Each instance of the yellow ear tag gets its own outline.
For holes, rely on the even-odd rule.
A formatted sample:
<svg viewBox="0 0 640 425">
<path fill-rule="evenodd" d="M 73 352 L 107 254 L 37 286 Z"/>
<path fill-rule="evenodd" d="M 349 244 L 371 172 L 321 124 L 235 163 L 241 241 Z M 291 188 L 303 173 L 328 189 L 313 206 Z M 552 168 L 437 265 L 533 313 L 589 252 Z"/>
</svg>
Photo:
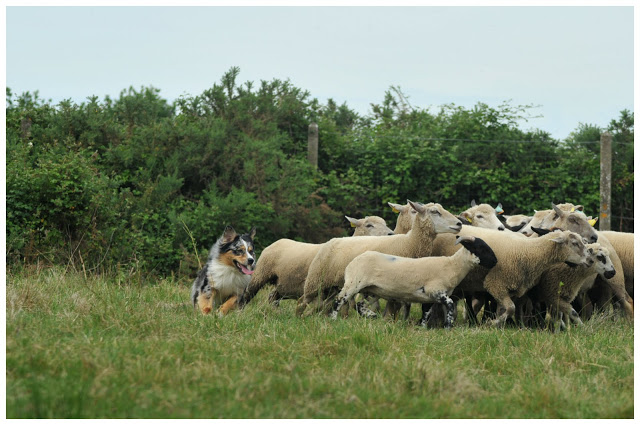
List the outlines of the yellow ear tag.
<svg viewBox="0 0 640 425">
<path fill-rule="evenodd" d="M 350 222 L 352 228 L 353 227 L 358 227 L 352 222 Z"/>
<path fill-rule="evenodd" d="M 472 223 L 472 219 L 467 217 L 468 222 L 471 223 Z"/>
<path fill-rule="evenodd" d="M 575 211 L 575 207 L 572 207 L 570 211 L 570 212 L 574 212 Z"/>
<path fill-rule="evenodd" d="M 589 220 L 589 223 L 592 227 L 595 226 L 595 225 L 597 221 L 597 219 L 591 219 L 593 220 Z"/>
<path fill-rule="evenodd" d="M 395 213 L 399 213 L 401 212 L 394 207 L 392 207 L 392 211 Z"/>
</svg>

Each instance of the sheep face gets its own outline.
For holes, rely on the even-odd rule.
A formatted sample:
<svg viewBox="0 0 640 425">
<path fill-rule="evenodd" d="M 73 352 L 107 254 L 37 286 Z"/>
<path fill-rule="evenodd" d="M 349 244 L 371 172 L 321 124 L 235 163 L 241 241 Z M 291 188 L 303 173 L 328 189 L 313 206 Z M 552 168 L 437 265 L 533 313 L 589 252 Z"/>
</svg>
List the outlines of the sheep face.
<svg viewBox="0 0 640 425">
<path fill-rule="evenodd" d="M 357 219 L 345 216 L 351 224 L 351 226 L 357 228 L 354 232 L 353 236 L 378 236 L 393 235 L 394 233 L 386 224 L 385 220 L 383 218 L 376 216 L 367 216 L 363 219 Z"/>
<path fill-rule="evenodd" d="M 581 236 L 571 231 L 559 231 L 557 232 L 553 232 L 546 236 L 552 241 L 563 246 L 566 250 L 567 255 L 565 259 L 565 263 L 571 266 L 581 265 L 588 265 L 587 256 L 588 258 L 588 253 Z"/>
<path fill-rule="evenodd" d="M 588 218 L 580 211 L 564 211 L 557 206 L 552 204 L 554 212 L 550 214 L 552 222 L 550 226 L 547 221 L 539 227 L 550 229 L 549 228 L 553 227 L 565 230 L 569 230 L 578 234 L 585 238 L 589 243 L 593 243 L 597 241 L 598 237 L 596 232 L 590 224 Z"/>
<path fill-rule="evenodd" d="M 523 227 L 519 232 L 522 233 L 529 237 L 533 235 L 534 231 L 533 232 L 532 227 L 540 227 L 543 221 L 551 212 L 551 210 L 544 210 L 542 211 L 535 211 L 534 216 L 530 219 L 528 224 Z"/>
<path fill-rule="evenodd" d="M 505 230 L 505 226 L 501 223 L 496 214 L 496 210 L 488 204 L 480 204 L 473 206 L 459 215 L 464 223 L 467 222 L 472 226 L 492 229 L 501 230 L 501 231 Z"/>
<path fill-rule="evenodd" d="M 460 244 L 480 260 L 478 264 L 489 269 L 493 268 L 497 263 L 497 258 L 494 252 L 485 241 L 476 237 L 470 236 L 468 237 L 457 237 L 456 244 L 460 243 Z"/>
<path fill-rule="evenodd" d="M 616 273 L 614 266 L 610 258 L 610 254 L 608 250 L 598 244 L 588 245 L 595 258 L 596 269 L 597 273 L 606 279 L 610 279 L 614 277 Z M 597 247 L 593 246 L 597 245 Z"/>
<path fill-rule="evenodd" d="M 408 201 L 412 208 L 418 212 L 415 220 L 419 220 L 422 222 L 429 220 L 432 222 L 436 233 L 458 233 L 462 227 L 461 221 L 451 213 L 444 209 L 441 205 L 436 203 L 420 204 Z"/>
</svg>

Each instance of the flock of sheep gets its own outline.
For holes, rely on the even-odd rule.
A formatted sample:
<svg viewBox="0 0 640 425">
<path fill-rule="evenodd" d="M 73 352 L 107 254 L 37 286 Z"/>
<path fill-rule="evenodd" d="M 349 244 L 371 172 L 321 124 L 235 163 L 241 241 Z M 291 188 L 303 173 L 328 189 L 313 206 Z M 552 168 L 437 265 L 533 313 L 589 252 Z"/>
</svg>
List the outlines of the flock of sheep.
<svg viewBox="0 0 640 425">
<path fill-rule="evenodd" d="M 456 216 L 436 203 L 423 204 L 409 201 L 406 205 L 388 203 L 399 216 L 392 231 L 381 217 L 371 216 L 360 219 L 347 218 L 356 229 L 352 237 L 334 238 L 322 244 L 311 244 L 281 238 L 263 250 L 250 283 L 238 301 L 243 308 L 265 284 L 276 285 L 268 299 L 276 306 L 284 299 L 298 299 L 296 315 L 304 315 L 309 311 L 324 312 L 334 318 L 354 307 L 361 315 L 371 317 L 379 315 L 379 297 L 387 301 L 385 313 L 396 317 L 402 307 L 406 319 L 412 303 L 422 304 L 421 325 L 444 323 L 444 327 L 451 328 L 457 314 L 456 301 L 465 301 L 464 317 L 472 323 L 489 319 L 494 326 L 503 326 L 509 319 L 528 326 L 559 323 L 561 329 L 590 317 L 595 309 L 604 307 L 611 302 L 628 316 L 633 317 L 633 234 L 594 230 L 595 220 L 585 215 L 581 205 L 566 204 L 552 205 L 552 210 L 538 211 L 532 217 L 502 215 L 502 208 L 473 202 L 471 208 Z M 357 293 L 364 297 L 363 301 L 352 302 Z"/>
</svg>

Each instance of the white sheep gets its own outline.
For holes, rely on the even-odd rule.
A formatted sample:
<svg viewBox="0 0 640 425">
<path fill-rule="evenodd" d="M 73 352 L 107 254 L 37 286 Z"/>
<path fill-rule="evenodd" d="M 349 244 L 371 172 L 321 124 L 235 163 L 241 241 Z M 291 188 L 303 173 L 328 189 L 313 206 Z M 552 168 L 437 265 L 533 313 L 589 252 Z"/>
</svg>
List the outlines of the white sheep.
<svg viewBox="0 0 640 425">
<path fill-rule="evenodd" d="M 625 282 L 625 289 L 632 299 L 634 296 L 634 234 L 632 233 L 609 231 L 600 231 L 599 234 L 605 237 L 613 247 L 621 263 L 623 273 Z"/>
<path fill-rule="evenodd" d="M 558 217 L 552 213 L 556 208 L 553 209 L 536 211 L 535 212 L 528 224 L 523 227 L 519 232 L 529 236 L 535 236 L 535 233 L 532 228 L 534 227 L 538 228 L 549 229 L 552 227 L 553 223 Z M 583 212 L 583 205 L 575 205 L 571 203 L 556 204 L 557 209 L 567 212 Z"/>
<path fill-rule="evenodd" d="M 464 226 L 459 236 L 473 236 L 482 238 L 493 250 L 498 260 L 498 264 L 488 272 L 482 268 L 473 268 L 456 290 L 466 292 L 487 292 L 495 298 L 501 308 L 499 317 L 493 321 L 493 325 L 502 327 L 508 318 L 513 317 L 515 312 L 515 305 L 511 297 L 521 297 L 530 289 L 537 284 L 542 273 L 555 264 L 566 262 L 579 264 L 586 260 L 586 250 L 581 236 L 569 231 L 554 232 L 539 238 L 529 238 L 518 233 L 497 231 L 469 226 Z M 451 235 L 443 234 L 437 236 L 432 253 L 433 256 L 450 256 L 458 249 L 453 245 L 454 239 Z"/>
<path fill-rule="evenodd" d="M 289 299 L 297 299 L 303 295 L 304 282 L 311 262 L 323 244 L 306 243 L 287 239 L 280 239 L 264 249 L 261 254 L 250 282 L 248 286 L 238 301 L 240 307 L 246 305 L 265 284 L 275 284 L 275 289 L 269 294 L 269 302 L 275 305 L 279 304 L 280 300 Z M 345 216 L 356 229 L 353 236 L 379 236 L 393 234 L 382 217 L 374 216 L 368 216 L 363 219 L 355 219 Z"/>
<path fill-rule="evenodd" d="M 545 225 L 564 230 L 570 230 L 575 232 L 586 238 L 588 242 L 598 242 L 609 251 L 612 263 L 617 271 L 616 275 L 611 279 L 604 280 L 610 287 L 614 295 L 628 317 L 633 318 L 633 299 L 627 292 L 623 265 L 614 247 L 603 232 L 596 232 L 592 226 L 593 221 L 580 210 L 570 211 L 564 210 L 558 206 L 552 204 L 553 208 L 553 219 Z"/>
<path fill-rule="evenodd" d="M 392 208 L 393 212 L 398 213 L 398 217 L 394 231 L 395 234 L 404 234 L 408 233 L 411 229 L 417 213 L 417 211 L 411 207 L 409 203 L 405 205 L 397 204 L 389 202 L 388 201 L 388 205 Z"/>
<path fill-rule="evenodd" d="M 583 289 L 574 304 L 581 304 L 581 315 L 586 318 L 590 317 L 593 307 L 602 308 L 609 304 L 613 296 L 617 302 L 614 306 L 622 308 L 624 312 L 629 318 L 633 318 L 634 303 L 632 298 L 626 288 L 628 284 L 633 294 L 633 265 L 629 266 L 629 262 L 632 262 L 633 257 L 629 255 L 630 246 L 618 241 L 623 257 L 627 257 L 627 271 L 631 277 L 628 280 L 622 260 L 609 238 L 616 239 L 616 236 L 604 231 L 598 233 L 598 242 L 609 251 L 611 260 L 616 270 L 614 278 L 608 279 L 598 275 L 591 283 L 583 285 Z M 623 235 L 621 239 L 625 238 Z"/>
<path fill-rule="evenodd" d="M 455 244 L 459 243 L 467 249 L 459 249 L 452 257 L 441 257 L 408 258 L 368 251 L 354 258 L 346 268 L 344 285 L 335 302 L 331 316 L 335 319 L 341 306 L 358 293 L 365 292 L 389 300 L 402 301 L 408 303 L 441 303 L 446 309 L 445 328 L 451 328 L 455 313 L 455 305 L 450 296 L 454 289 L 473 267 L 478 264 L 490 269 L 496 265 L 497 259 L 489 246 L 479 238 L 466 236 L 457 239 Z M 425 326 L 432 309 L 423 314 L 421 325 Z"/>
<path fill-rule="evenodd" d="M 587 281 L 593 281 L 598 274 L 607 279 L 611 278 L 617 273 L 611 260 L 609 251 L 598 243 L 586 245 L 588 253 L 587 264 L 574 267 L 563 264 L 553 266 L 543 273 L 539 283 L 532 291 L 532 297 L 546 305 L 547 309 L 547 321 L 559 319 L 562 330 L 569 325 L 569 320 L 579 325 L 582 323 L 577 312 L 572 308 L 571 304 Z"/>
<path fill-rule="evenodd" d="M 497 213 L 495 208 L 488 204 L 476 204 L 474 199 L 472 200 L 470 208 L 459 214 L 459 216 L 464 224 L 469 224 L 473 226 L 478 227 L 500 230 L 501 231 L 505 230 L 505 227 L 498 218 Z"/>
<path fill-rule="evenodd" d="M 411 207 L 417 211 L 416 218 L 411 231 L 407 234 L 378 237 L 369 237 L 335 238 L 323 245 L 309 267 L 309 271 L 304 286 L 304 295 L 298 301 L 297 314 L 301 315 L 309 303 L 318 299 L 323 300 L 330 298 L 329 294 L 334 288 L 341 289 L 344 282 L 344 271 L 349 262 L 358 255 L 369 250 L 412 258 L 430 256 L 435 238 L 438 233 L 458 233 L 462 227 L 460 220 L 444 209 L 441 205 L 433 203 L 422 205 L 409 201 Z"/>
<path fill-rule="evenodd" d="M 514 232 L 518 232 L 521 230 L 532 220 L 533 216 L 529 216 L 522 214 L 518 214 L 516 215 L 502 215 L 498 216 L 499 218 L 504 224 L 507 230 Z"/>
<path fill-rule="evenodd" d="M 383 218 L 378 216 L 367 216 L 363 219 L 357 219 L 346 216 L 345 217 L 355 229 L 355 230 L 352 236 L 376 236 L 393 235 L 394 231 L 389 228 Z"/>
</svg>

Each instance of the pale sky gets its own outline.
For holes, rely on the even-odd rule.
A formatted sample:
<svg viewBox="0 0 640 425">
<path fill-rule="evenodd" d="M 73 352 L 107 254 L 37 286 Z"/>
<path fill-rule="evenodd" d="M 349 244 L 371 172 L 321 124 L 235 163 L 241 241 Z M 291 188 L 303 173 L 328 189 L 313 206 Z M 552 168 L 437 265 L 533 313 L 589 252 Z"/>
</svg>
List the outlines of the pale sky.
<svg viewBox="0 0 640 425">
<path fill-rule="evenodd" d="M 182 95 L 197 95 L 214 85 L 231 66 L 240 66 L 239 82 L 277 79 L 287 79 L 324 103 L 330 97 L 364 115 L 371 112 L 370 103 L 380 103 L 390 85 L 400 86 L 414 107 L 436 109 L 447 102 L 469 107 L 481 101 L 494 107 L 511 98 L 513 104 L 541 105 L 532 112 L 544 116 L 521 124 L 521 129 L 538 128 L 563 139 L 582 122 L 604 127 L 624 109 L 634 110 L 634 7 L 435 7 L 89 7 L 6 7 L 6 82 L 15 94 L 38 90 L 41 97 L 55 102 L 68 98 L 80 104 L 90 95 L 116 97 L 127 87 L 155 86 L 162 97 L 171 101 Z"/>
</svg>

